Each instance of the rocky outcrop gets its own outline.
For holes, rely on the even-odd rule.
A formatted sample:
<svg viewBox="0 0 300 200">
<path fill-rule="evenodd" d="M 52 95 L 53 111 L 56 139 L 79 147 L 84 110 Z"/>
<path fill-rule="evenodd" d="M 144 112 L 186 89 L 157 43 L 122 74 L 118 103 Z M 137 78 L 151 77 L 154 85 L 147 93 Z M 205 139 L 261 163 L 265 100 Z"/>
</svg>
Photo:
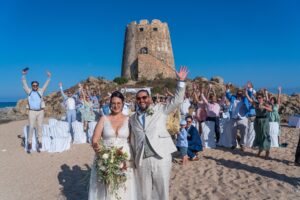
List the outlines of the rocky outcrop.
<svg viewBox="0 0 300 200">
<path fill-rule="evenodd" d="M 23 114 L 22 114 L 15 109 L 17 108 L 1 108 L 0 111 L 0 124 L 3 123 L 10 122 L 8 121 L 22 120 L 27 118 L 27 116 Z"/>
<path fill-rule="evenodd" d="M 281 100 L 281 106 L 279 110 L 279 113 L 280 111 L 282 121 L 287 122 L 289 116 L 297 114 L 300 114 L 300 94 L 294 94 L 290 96 L 286 95 L 282 95 Z"/>
<path fill-rule="evenodd" d="M 217 83 L 224 84 L 224 79 L 223 78 L 219 76 L 214 76 L 216 77 L 212 77 L 211 80 L 212 81 Z"/>
</svg>

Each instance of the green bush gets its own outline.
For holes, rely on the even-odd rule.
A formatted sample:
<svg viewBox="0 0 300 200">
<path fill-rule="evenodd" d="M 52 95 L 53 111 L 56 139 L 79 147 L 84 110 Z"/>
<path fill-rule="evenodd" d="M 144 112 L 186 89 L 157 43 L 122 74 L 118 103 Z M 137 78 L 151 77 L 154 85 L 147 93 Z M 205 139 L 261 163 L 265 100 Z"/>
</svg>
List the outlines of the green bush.
<svg viewBox="0 0 300 200">
<path fill-rule="evenodd" d="M 125 84 L 128 82 L 128 79 L 124 77 L 117 77 L 112 81 L 120 85 Z"/>
<path fill-rule="evenodd" d="M 157 94 L 158 93 L 159 94 L 163 94 L 163 88 L 162 88 L 158 86 L 154 87 L 151 89 L 151 92 L 153 96 Z"/>
<path fill-rule="evenodd" d="M 139 86 L 148 86 L 152 83 L 151 82 L 150 80 L 147 80 L 147 78 L 143 76 L 142 76 L 139 81 L 138 81 L 136 85 Z"/>
</svg>

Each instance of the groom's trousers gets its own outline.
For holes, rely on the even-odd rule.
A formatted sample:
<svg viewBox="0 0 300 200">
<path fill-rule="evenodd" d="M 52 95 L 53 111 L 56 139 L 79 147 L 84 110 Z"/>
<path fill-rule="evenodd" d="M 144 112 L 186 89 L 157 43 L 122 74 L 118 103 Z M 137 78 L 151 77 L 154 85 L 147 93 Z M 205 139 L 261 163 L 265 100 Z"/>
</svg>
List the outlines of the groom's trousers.
<svg viewBox="0 0 300 200">
<path fill-rule="evenodd" d="M 144 200 L 168 200 L 169 198 L 169 183 L 170 175 L 172 164 L 172 158 L 170 154 L 168 157 L 161 158 L 157 156 L 148 157 L 143 159 L 141 167 L 140 165 L 137 170 L 139 182 L 141 199 Z"/>
</svg>

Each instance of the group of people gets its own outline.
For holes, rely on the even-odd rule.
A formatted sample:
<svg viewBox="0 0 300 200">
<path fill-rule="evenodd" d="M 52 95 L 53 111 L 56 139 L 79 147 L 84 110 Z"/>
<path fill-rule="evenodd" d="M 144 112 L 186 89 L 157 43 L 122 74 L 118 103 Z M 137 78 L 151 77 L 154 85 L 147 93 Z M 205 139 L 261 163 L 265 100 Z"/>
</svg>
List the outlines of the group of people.
<svg viewBox="0 0 300 200">
<path fill-rule="evenodd" d="M 245 151 L 245 147 L 258 147 L 257 157 L 261 155 L 262 151 L 266 151 L 265 159 L 270 156 L 271 140 L 278 147 L 280 132 L 280 118 L 279 111 L 280 103 L 281 87 L 278 87 L 278 92 L 277 96 L 271 94 L 265 89 L 256 92 L 251 82 L 248 82 L 243 89 L 237 89 L 236 94 L 231 94 L 231 84 L 225 85 L 225 92 L 216 93 L 215 89 L 210 85 L 206 88 L 193 84 L 193 88 L 192 95 L 186 94 L 183 102 L 180 107 L 180 111 L 182 119 L 191 117 L 190 114 L 190 109 L 195 108 L 192 116 L 194 123 L 198 130 L 200 135 L 203 133 L 203 129 L 204 123 L 208 121 L 213 122 L 215 135 L 215 143 L 218 145 L 222 145 L 222 138 L 230 139 L 230 145 L 231 149 L 235 149 L 239 143 L 241 151 Z M 223 130 L 221 134 L 220 122 L 222 119 L 226 124 L 228 128 Z M 271 137 L 270 134 L 274 134 L 278 137 Z M 238 131 L 240 134 L 238 137 Z"/>
<path fill-rule="evenodd" d="M 181 67 L 177 73 L 178 81 L 175 94 L 169 93 L 167 98 L 156 98 L 157 102 L 153 100 L 148 90 L 140 90 L 135 95 L 136 106 L 134 114 L 130 116 L 124 114 L 125 98 L 121 92 L 115 91 L 105 101 L 108 108 L 98 102 L 103 102 L 97 92 L 90 93 L 88 88 L 79 85 L 79 92 L 68 90 L 64 94 L 61 82 L 59 85 L 64 101 L 68 123 L 78 120 L 78 113 L 83 122 L 96 119 L 97 111 L 100 118 L 97 123 L 92 139 L 92 147 L 96 153 L 103 147 L 123 147 L 130 157 L 130 163 L 127 170 L 128 177 L 125 184 L 125 188 L 119 188 L 118 195 L 123 199 L 140 199 L 144 200 L 157 199 L 169 199 L 169 182 L 172 163 L 172 153 L 179 150 L 185 165 L 189 157 L 193 161 L 199 160 L 198 152 L 202 150 L 201 134 L 203 134 L 202 125 L 207 121 L 214 122 L 215 139 L 218 144 L 224 134 L 220 129 L 220 119 L 229 118 L 231 145 L 232 150 L 237 147 L 237 138 L 242 151 L 245 147 L 247 135 L 253 125 L 255 132 L 255 141 L 249 146 L 258 146 L 258 157 L 265 150 L 267 159 L 270 153 L 270 123 L 277 122 L 279 127 L 280 118 L 278 111 L 280 104 L 280 98 L 281 88 L 279 87 L 278 97 L 270 96 L 266 90 L 256 92 L 249 81 L 244 89 L 238 89 L 235 95 L 231 95 L 230 84 L 226 84 L 226 94 L 217 94 L 211 84 L 207 89 L 194 84 L 192 94 L 187 94 L 185 81 L 188 72 L 186 67 Z M 28 96 L 29 120 L 30 128 L 28 141 L 31 145 L 32 131 L 37 121 L 37 138 L 41 132 L 44 110 L 43 94 L 50 81 L 51 73 L 47 72 L 48 78 L 41 90 L 37 81 L 31 83 L 31 90 L 27 85 L 25 76 L 28 71 L 22 71 L 23 75 L 22 80 L 23 86 Z M 99 182 L 94 164 L 93 163 L 90 180 L 89 200 L 104 199 L 110 199 L 112 194 L 107 192 L 107 187 L 103 182 Z M 180 111 L 180 128 L 175 145 L 167 129 L 166 124 L 169 115 L 177 109 Z M 190 116 L 189 109 L 194 108 L 195 112 Z M 238 129 L 240 133 L 240 138 L 236 137 Z"/>
<path fill-rule="evenodd" d="M 183 100 L 185 89 L 185 82 L 188 72 L 186 67 L 181 67 L 179 72 L 176 72 L 179 79 L 174 97 L 165 103 L 152 104 L 152 99 L 148 90 L 141 90 L 136 93 L 136 111 L 130 118 L 122 113 L 125 103 L 123 94 L 117 91 L 113 92 L 109 99 L 109 105 L 110 113 L 107 115 L 102 115 L 97 123 L 92 140 L 92 146 L 96 153 L 101 147 L 100 142 L 107 147 L 122 147 L 128 154 L 132 163 L 128 168 L 128 177 L 125 184 L 125 190 L 119 187 L 118 194 L 122 199 L 169 199 L 169 181 L 172 163 L 172 158 L 171 154 L 177 150 L 175 145 L 166 127 L 166 122 L 169 114 L 173 112 L 180 104 Z M 43 88 L 39 89 L 37 81 L 33 81 L 31 90 L 27 85 L 25 76 L 28 72 L 23 70 L 23 75 L 22 79 L 24 88 L 28 96 L 30 128 L 34 128 L 36 121 L 38 121 L 38 126 L 41 128 L 44 111 L 44 105 L 42 96 L 50 81 L 51 73 L 48 72 L 48 79 Z M 110 199 L 114 198 L 107 191 L 107 186 L 102 182 L 99 183 L 95 167 L 93 164 L 90 180 L 89 199 Z M 71 91 L 67 91 L 67 95 L 64 95 L 64 101 L 67 108 L 67 120 L 74 121 L 76 110 L 76 102 L 77 98 Z M 91 108 L 90 99 L 83 87 L 79 86 L 80 96 L 84 104 Z M 29 135 L 28 139 L 30 144 L 32 136 Z M 42 129 L 38 129 L 38 134 L 40 134 Z M 60 84 L 61 89 L 62 91 L 62 84 Z"/>
</svg>

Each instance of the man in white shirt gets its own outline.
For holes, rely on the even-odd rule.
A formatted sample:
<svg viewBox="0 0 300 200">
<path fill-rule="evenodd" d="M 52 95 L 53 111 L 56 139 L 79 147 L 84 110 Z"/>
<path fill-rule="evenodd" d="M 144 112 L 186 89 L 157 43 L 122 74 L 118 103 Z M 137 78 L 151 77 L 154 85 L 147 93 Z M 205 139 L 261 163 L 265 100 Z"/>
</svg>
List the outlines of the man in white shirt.
<svg viewBox="0 0 300 200">
<path fill-rule="evenodd" d="M 189 109 L 191 105 L 189 97 L 189 96 L 186 92 L 184 100 L 180 105 L 180 110 L 181 120 L 185 120 L 185 117 L 188 116 L 189 112 Z"/>
<path fill-rule="evenodd" d="M 76 121 L 76 96 L 74 96 L 71 90 L 67 90 L 66 94 L 67 94 L 66 96 L 64 92 L 63 91 L 62 84 L 61 82 L 59 83 L 60 91 L 64 99 L 64 103 L 66 110 L 66 114 L 67 122 L 69 123 L 69 127 L 71 135 L 73 140 L 72 127 L 72 122 Z"/>
<path fill-rule="evenodd" d="M 232 95 L 229 88 L 229 85 L 226 86 L 226 97 L 230 102 L 230 106 L 229 110 L 230 114 L 230 119 L 232 135 L 232 149 L 235 149 L 237 145 L 236 138 L 237 140 L 237 133 L 239 129 L 241 137 L 240 142 L 240 146 L 242 151 L 244 151 L 245 136 L 248 130 L 248 120 L 247 115 L 249 111 L 248 108 L 248 104 L 249 104 L 247 99 L 244 95 L 242 90 L 238 90 L 236 94 L 237 95 Z"/>
</svg>

